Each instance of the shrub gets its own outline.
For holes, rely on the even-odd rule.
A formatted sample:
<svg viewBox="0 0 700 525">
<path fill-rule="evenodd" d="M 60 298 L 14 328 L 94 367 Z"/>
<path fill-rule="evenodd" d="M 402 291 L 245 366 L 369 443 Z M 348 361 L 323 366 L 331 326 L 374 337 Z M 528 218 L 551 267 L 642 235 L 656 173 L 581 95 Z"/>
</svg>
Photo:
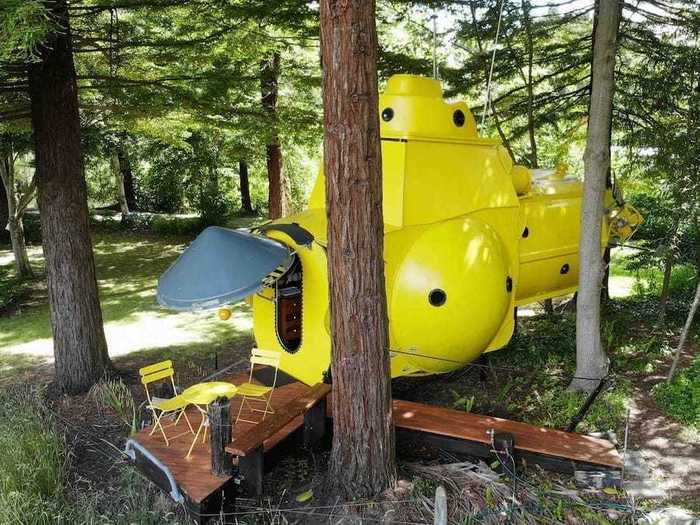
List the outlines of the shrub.
<svg viewBox="0 0 700 525">
<path fill-rule="evenodd" d="M 679 372 L 671 382 L 661 383 L 655 387 L 654 392 L 655 399 L 661 408 L 670 416 L 682 423 L 691 426 L 700 427 L 700 356 L 694 358 L 690 366 Z"/>
</svg>

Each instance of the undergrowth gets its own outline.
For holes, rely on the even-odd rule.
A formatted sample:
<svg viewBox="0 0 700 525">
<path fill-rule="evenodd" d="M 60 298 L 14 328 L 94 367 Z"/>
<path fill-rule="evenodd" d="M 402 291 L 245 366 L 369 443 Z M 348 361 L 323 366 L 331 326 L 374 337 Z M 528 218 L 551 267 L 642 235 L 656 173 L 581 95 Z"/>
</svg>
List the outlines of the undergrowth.
<svg viewBox="0 0 700 525">
<path fill-rule="evenodd" d="M 700 356 L 696 356 L 689 366 L 679 371 L 671 382 L 662 382 L 655 387 L 654 394 L 656 401 L 667 414 L 682 423 L 693 427 L 700 428 Z"/>
<path fill-rule="evenodd" d="M 52 525 L 56 524 L 77 525 L 183 524 L 188 522 L 169 500 L 129 465 L 120 465 L 117 483 L 107 488 L 95 489 L 85 486 L 88 480 L 82 479 L 80 491 L 72 491 L 70 485 L 71 451 L 58 426 L 51 409 L 46 405 L 41 390 L 27 385 L 21 385 L 0 391 L 0 458 L 0 524 Z"/>
</svg>

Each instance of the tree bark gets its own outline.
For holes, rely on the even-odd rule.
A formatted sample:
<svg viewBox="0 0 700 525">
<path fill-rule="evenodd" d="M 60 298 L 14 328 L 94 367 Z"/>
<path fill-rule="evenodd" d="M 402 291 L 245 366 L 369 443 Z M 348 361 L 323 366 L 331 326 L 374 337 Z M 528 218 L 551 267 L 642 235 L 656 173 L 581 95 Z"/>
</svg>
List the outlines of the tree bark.
<svg viewBox="0 0 700 525">
<path fill-rule="evenodd" d="M 254 212 L 251 201 L 249 180 L 248 165 L 246 161 L 242 160 L 239 163 L 239 168 L 240 190 L 242 206 L 243 211 L 251 214 Z"/>
<path fill-rule="evenodd" d="M 126 197 L 124 179 L 119 156 L 117 149 L 113 148 L 111 155 L 111 165 L 117 191 L 117 198 L 122 216 L 123 221 L 129 214 L 129 209 Z"/>
<path fill-rule="evenodd" d="M 667 377 L 667 381 L 671 381 L 675 373 L 681 353 L 690 331 L 692 324 L 700 303 L 700 280 L 699 278 L 696 290 L 694 300 L 685 323 L 678 346 L 675 352 L 673 361 Z"/>
<path fill-rule="evenodd" d="M 45 4 L 58 29 L 50 34 L 40 51 L 39 59 L 29 66 L 29 88 L 31 103 L 31 113 L 35 142 L 37 183 L 52 330 L 53 334 L 56 377 L 59 386 L 68 393 L 85 392 L 111 368 L 104 332 L 95 271 L 95 266 L 88 226 L 87 191 L 83 171 L 76 77 L 73 59 L 72 41 L 66 0 L 46 0 Z"/>
<path fill-rule="evenodd" d="M 377 74 L 376 70 L 377 42 L 375 22 L 375 1 L 369 0 L 352 2 L 322 0 L 320 4 L 324 116 L 324 162 L 328 224 L 328 262 L 330 297 L 334 429 L 330 473 L 330 487 L 340 496 L 346 498 L 372 497 L 395 483 L 395 453 L 389 367 L 387 313 L 384 275 L 381 153 L 379 130 Z"/>
<path fill-rule="evenodd" d="M 585 176 L 583 186 L 583 198 L 581 220 L 581 233 L 579 253 L 579 283 L 577 303 L 576 358 L 577 365 L 575 377 L 569 386 L 571 390 L 593 391 L 599 382 L 607 373 L 609 361 L 602 346 L 600 330 L 601 300 L 601 287 L 604 269 L 601 248 L 601 233 L 604 210 L 604 194 L 606 187 L 606 178 L 610 168 L 610 133 L 612 105 L 614 89 L 614 72 L 617 38 L 621 15 L 621 3 L 617 0 L 606 0 L 598 3 L 598 18 L 594 33 L 591 98 L 586 149 L 584 156 Z"/>
<path fill-rule="evenodd" d="M 16 272 L 19 277 L 24 278 L 34 277 L 34 273 L 30 264 L 26 246 L 23 222 L 23 217 L 26 205 L 32 197 L 35 188 L 33 182 L 29 187 L 26 194 L 20 199 L 15 179 L 14 153 L 11 147 L 8 152 L 0 158 L 0 184 L 5 195 L 5 204 L 7 211 L 6 222 L 2 222 L 2 229 L 6 225 L 8 230 L 15 263 Z"/>
<path fill-rule="evenodd" d="M 8 196 L 5 187 L 5 183 L 0 183 L 0 242 L 7 242 L 9 235 L 9 233 L 6 227 L 8 223 L 9 216 L 8 209 Z"/>
<path fill-rule="evenodd" d="M 122 181 L 122 186 L 124 190 L 124 196 L 126 200 L 126 204 L 129 211 L 136 211 L 137 209 L 136 195 L 135 191 L 133 175 L 129 154 L 125 145 L 121 142 L 117 144 L 117 152 Z"/>
<path fill-rule="evenodd" d="M 277 219 L 287 214 L 285 192 L 285 184 L 283 170 L 283 159 L 279 135 L 279 130 L 277 108 L 279 74 L 280 68 L 280 52 L 274 52 L 271 57 L 261 62 L 260 69 L 262 105 L 268 118 L 269 132 L 269 140 L 266 146 L 266 154 L 269 190 L 268 205 L 270 219 Z"/>
</svg>

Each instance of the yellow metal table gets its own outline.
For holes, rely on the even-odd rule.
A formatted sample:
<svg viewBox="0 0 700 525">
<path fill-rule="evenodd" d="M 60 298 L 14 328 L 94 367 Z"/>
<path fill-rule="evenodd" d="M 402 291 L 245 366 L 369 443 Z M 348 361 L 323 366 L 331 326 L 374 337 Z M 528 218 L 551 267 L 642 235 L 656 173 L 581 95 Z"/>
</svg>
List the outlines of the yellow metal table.
<svg viewBox="0 0 700 525">
<path fill-rule="evenodd" d="M 194 405 L 200 412 L 202 416 L 202 420 L 195 436 L 186 456 L 188 459 L 194 447 L 203 428 L 205 429 L 203 439 L 203 443 L 206 438 L 206 425 L 208 425 L 208 415 L 207 406 L 220 397 L 232 398 L 236 392 L 236 386 L 230 383 L 224 382 L 204 382 L 192 386 L 183 391 L 181 395 L 188 403 Z"/>
</svg>

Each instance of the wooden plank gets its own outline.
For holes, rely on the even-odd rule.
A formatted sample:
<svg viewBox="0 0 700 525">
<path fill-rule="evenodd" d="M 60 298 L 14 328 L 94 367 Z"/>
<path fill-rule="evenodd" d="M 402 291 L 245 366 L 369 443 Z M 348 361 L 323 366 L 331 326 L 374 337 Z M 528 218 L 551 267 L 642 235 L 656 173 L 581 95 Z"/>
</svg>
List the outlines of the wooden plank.
<svg viewBox="0 0 700 525">
<path fill-rule="evenodd" d="M 302 415 L 327 396 L 331 389 L 330 385 L 320 383 L 313 386 L 309 390 L 290 402 L 271 416 L 267 417 L 248 432 L 235 438 L 231 444 L 226 447 L 226 451 L 237 456 L 245 456 L 252 451 L 257 449 L 261 444 L 287 425 L 292 420 Z"/>
<path fill-rule="evenodd" d="M 601 439 L 542 427 L 538 427 L 514 421 L 402 400 L 394 400 L 394 421 L 397 428 L 426 432 L 453 438 L 467 440 L 489 445 L 491 440 L 488 430 L 493 429 L 514 434 L 516 450 L 568 459 L 573 461 L 600 465 L 613 468 L 622 468 L 621 457 L 611 442 Z"/>
</svg>

